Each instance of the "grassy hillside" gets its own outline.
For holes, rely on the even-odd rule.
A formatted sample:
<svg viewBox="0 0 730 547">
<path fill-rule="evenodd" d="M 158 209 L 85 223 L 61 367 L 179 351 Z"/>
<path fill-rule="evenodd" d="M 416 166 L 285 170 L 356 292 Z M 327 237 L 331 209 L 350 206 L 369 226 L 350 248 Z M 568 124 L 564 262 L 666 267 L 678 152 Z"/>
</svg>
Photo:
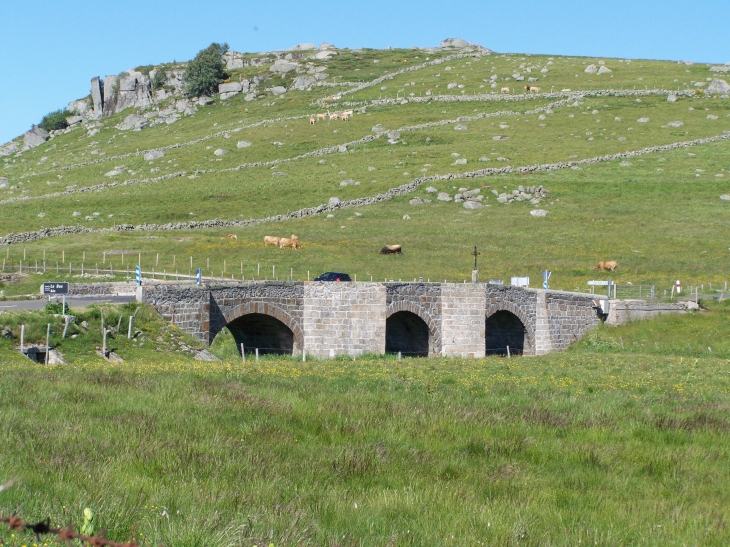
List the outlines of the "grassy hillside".
<svg viewBox="0 0 730 547">
<path fill-rule="evenodd" d="M 706 95 L 693 84 L 715 77 L 708 66 L 661 61 L 604 59 L 609 74 L 586 74 L 584 68 L 600 59 L 492 54 L 463 56 L 442 62 L 447 53 L 429 54 L 419 50 L 343 51 L 328 61 L 315 61 L 329 72 L 328 86 L 245 101 L 242 94 L 203 108 L 174 124 L 124 132 L 114 128 L 131 110 L 103 119 L 99 132 L 91 137 L 79 128 L 32 150 L 6 158 L 2 172 L 12 188 L 0 191 L 0 233 L 15 233 L 76 224 L 91 229 L 113 229 L 118 224 L 141 225 L 222 219 L 230 221 L 265 218 L 327 203 L 333 195 L 345 200 L 372 197 L 420 177 L 452 174 L 456 177 L 485 168 L 520 167 L 584 159 L 729 134 L 730 101 Z M 482 277 L 538 276 L 540 269 L 552 268 L 555 288 L 584 289 L 597 260 L 618 260 L 620 282 L 651 283 L 664 287 L 680 276 L 685 283 L 719 283 L 727 280 L 729 203 L 718 198 L 729 191 L 728 139 L 712 143 L 630 157 L 628 167 L 617 160 L 540 173 L 510 173 L 426 182 L 410 194 L 379 203 L 286 222 L 217 230 L 129 231 L 55 237 L 6 249 L 6 261 L 43 261 L 93 265 L 103 261 L 103 252 L 142 255 L 143 266 L 187 273 L 191 265 L 220 274 L 249 277 L 276 271 L 299 279 L 334 267 L 358 274 L 358 279 L 425 278 L 456 281 L 470 276 L 470 249 L 477 244 L 483 252 Z M 491 191 L 508 192 L 521 185 L 544 185 L 550 196 L 539 204 L 521 203 L 499 204 Z M 453 196 L 459 188 L 480 189 L 485 196 L 483 209 L 467 210 L 455 202 L 441 202 L 424 190 L 430 185 Z M 299 234 L 304 250 L 292 254 L 263 246 L 264 234 Z M 307 122 L 310 114 L 356 108 L 351 121 Z M 404 257 L 379 257 L 376 252 L 385 243 L 403 244 Z M 528 95 L 513 74 L 537 78 L 541 93 Z M 165 157 L 149 162 L 142 159 L 145 151 L 164 148 Z M 266 66 L 240 69 L 241 77 L 268 72 Z M 292 76 L 271 78 L 264 86 L 291 84 Z M 546 218 L 533 218 L 528 212 L 536 207 L 550 211 Z M 390 144 L 384 130 L 399 130 L 398 144 Z M 668 90 L 680 91 L 676 102 L 667 101 Z M 237 242 L 219 239 L 232 231 L 238 235 Z M 433 200 L 429 203 L 408 204 L 413 197 Z M 342 92 L 341 100 L 323 99 Z M 344 153 L 336 147 L 352 142 Z M 496 93 L 506 85 L 510 94 Z M 239 140 L 252 145 L 238 149 Z"/>
</svg>

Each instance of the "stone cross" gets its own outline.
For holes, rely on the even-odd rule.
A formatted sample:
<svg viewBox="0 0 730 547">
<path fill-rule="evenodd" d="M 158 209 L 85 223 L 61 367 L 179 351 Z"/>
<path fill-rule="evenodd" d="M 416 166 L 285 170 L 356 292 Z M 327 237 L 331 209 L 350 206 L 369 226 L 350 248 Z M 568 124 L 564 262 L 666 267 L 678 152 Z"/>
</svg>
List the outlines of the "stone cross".
<svg viewBox="0 0 730 547">
<path fill-rule="evenodd" d="M 474 270 L 477 270 L 477 258 L 481 253 L 480 254 L 477 250 L 477 248 L 475 245 L 474 250 L 471 254 L 473 257 L 474 255 Z"/>
</svg>

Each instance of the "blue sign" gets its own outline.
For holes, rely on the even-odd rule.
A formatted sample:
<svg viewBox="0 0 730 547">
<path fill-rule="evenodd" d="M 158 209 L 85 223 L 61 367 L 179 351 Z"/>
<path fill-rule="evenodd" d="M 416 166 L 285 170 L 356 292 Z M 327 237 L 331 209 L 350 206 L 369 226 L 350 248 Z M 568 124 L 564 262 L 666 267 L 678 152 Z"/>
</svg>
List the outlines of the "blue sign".
<svg viewBox="0 0 730 547">
<path fill-rule="evenodd" d="M 196 284 L 200 285 L 199 284 L 201 283 L 201 270 L 199 267 L 196 272 Z"/>
<path fill-rule="evenodd" d="M 141 270 L 139 265 L 138 264 L 135 268 L 135 277 L 136 283 L 138 286 L 141 285 Z"/>
<path fill-rule="evenodd" d="M 551 271 L 542 271 L 543 283 L 543 289 L 547 289 L 549 288 L 548 281 L 549 280 L 551 275 Z"/>
</svg>

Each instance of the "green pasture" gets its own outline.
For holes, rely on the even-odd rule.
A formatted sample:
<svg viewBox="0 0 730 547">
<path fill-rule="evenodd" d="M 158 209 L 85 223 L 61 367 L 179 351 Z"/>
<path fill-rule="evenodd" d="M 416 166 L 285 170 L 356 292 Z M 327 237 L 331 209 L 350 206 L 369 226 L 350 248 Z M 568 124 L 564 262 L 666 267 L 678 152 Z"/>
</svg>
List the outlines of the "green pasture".
<svg viewBox="0 0 730 547">
<path fill-rule="evenodd" d="M 217 363 L 197 362 L 172 349 L 187 338 L 142 308 L 134 344 L 121 335 L 111 342 L 127 362 L 110 365 L 94 354 L 102 310 L 109 321 L 132 313 L 134 306 L 71 310 L 90 323 L 88 331 L 60 343 L 72 364 L 52 367 L 31 364 L 11 348 L 18 340 L 0 339 L 0 413 L 3 425 L 2 478 L 16 478 L 17 484 L 0 495 L 0 514 L 16 513 L 28 522 L 49 518 L 54 525 L 81 524 L 84 507 L 94 511 L 94 531 L 105 530 L 110 539 L 150 545 L 488 545 L 725 545 L 728 498 L 728 392 L 728 305 L 724 302 L 697 313 L 596 330 L 567 352 L 535 358 L 411 359 L 369 356 L 318 361 L 268 357 L 242 364 L 227 346 L 231 336 L 216 341 L 212 351 L 231 358 Z M 0 322 L 16 332 L 19 322 L 41 325 L 51 316 L 37 313 L 0 315 Z M 41 544 L 30 535 L 2 530 L 0 535 L 7 546 Z M 694 353 L 672 344 L 691 339 Z M 698 346 L 713 344 L 712 354 Z"/>
<path fill-rule="evenodd" d="M 716 287 L 729 280 L 730 238 L 728 231 L 728 202 L 718 198 L 729 191 L 726 141 L 631 158 L 631 166 L 622 167 L 619 160 L 552 172 L 525 175 L 511 174 L 433 182 L 432 186 L 453 196 L 460 187 L 482 188 L 485 208 L 467 212 L 459 203 L 437 201 L 424 185 L 413 193 L 375 205 L 337 210 L 330 219 L 326 214 L 289 222 L 264 224 L 242 229 L 90 234 L 52 238 L 26 245 L 5 247 L 4 260 L 15 265 L 21 260 L 34 270 L 20 283 L 7 283 L 6 294 L 34 293 L 42 280 L 56 279 L 55 262 L 64 280 L 70 262 L 75 270 L 68 279 L 77 279 L 81 262 L 92 275 L 97 264 L 112 263 L 116 271 L 135 266 L 141 253 L 143 270 L 187 274 L 200 267 L 208 275 L 250 279 L 270 278 L 305 280 L 328 270 L 342 270 L 358 276 L 358 280 L 423 279 L 458 282 L 471 277 L 473 245 L 479 246 L 481 279 L 508 279 L 513 275 L 528 275 L 537 280 L 542 269 L 552 269 L 551 288 L 586 291 L 588 280 L 609 277 L 591 270 L 599 260 L 618 260 L 619 268 L 611 277 L 619 283 L 655 284 L 661 295 L 678 277 L 685 285 L 714 283 Z M 137 186 L 80 196 L 93 205 L 86 212 L 117 213 L 96 226 L 107 226 L 135 214 L 134 205 L 125 206 L 125 201 L 160 212 L 160 219 L 169 219 L 162 204 L 167 197 L 158 185 Z M 246 200 L 237 201 L 222 185 L 207 192 L 201 185 L 176 219 L 226 218 L 219 210 L 236 201 L 245 212 Z M 352 199 L 372 185 L 366 195 L 374 195 L 379 187 L 348 169 L 346 177 L 362 180 L 361 185 L 299 192 L 285 211 L 326 202 L 330 194 Z M 285 193 L 287 177 L 271 177 L 261 188 L 281 183 L 280 190 L 249 195 L 248 211 L 228 218 L 251 218 L 277 210 L 266 205 Z M 521 185 L 543 185 L 550 193 L 537 207 L 527 202 L 499 205 L 491 191 L 510 191 Z M 264 235 L 288 236 L 297 233 L 304 248 L 299 252 L 264 246 Z M 403 256 L 382 256 L 377 253 L 384 244 L 403 244 Z M 109 192 L 122 193 L 113 209 L 103 204 Z M 44 276 L 34 272 L 36 260 L 42 265 L 44 255 L 49 272 Z M 533 218 L 529 212 L 536 207 L 550 211 L 546 218 Z M 431 203 L 409 204 L 411 198 L 431 199 Z M 224 237 L 230 232 L 239 237 L 234 241 Z M 401 165 L 393 177 L 403 178 Z M 381 170 L 366 174 L 380 178 Z M 313 161 L 313 170 L 323 166 Z"/>
</svg>

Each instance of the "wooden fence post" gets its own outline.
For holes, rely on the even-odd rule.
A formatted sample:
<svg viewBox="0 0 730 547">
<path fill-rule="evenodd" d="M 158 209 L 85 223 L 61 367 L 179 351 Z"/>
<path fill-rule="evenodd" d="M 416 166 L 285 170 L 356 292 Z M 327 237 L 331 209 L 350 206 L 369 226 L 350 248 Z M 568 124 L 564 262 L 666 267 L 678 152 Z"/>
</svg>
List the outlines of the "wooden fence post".
<svg viewBox="0 0 730 547">
<path fill-rule="evenodd" d="M 45 358 L 45 362 L 44 364 L 48 365 L 49 361 L 50 345 L 49 347 L 50 341 L 50 331 L 51 325 L 49 322 L 47 326 L 46 347 Z"/>
</svg>

